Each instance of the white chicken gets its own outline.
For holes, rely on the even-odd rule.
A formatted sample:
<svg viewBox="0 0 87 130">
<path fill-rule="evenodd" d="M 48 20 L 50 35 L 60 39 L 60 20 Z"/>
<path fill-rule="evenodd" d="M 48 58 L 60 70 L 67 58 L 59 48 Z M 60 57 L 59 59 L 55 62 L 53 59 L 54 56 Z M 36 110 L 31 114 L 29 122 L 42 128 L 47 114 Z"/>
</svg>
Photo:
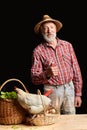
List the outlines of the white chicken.
<svg viewBox="0 0 87 130">
<path fill-rule="evenodd" d="M 28 93 L 19 88 L 15 87 L 15 90 L 17 94 L 17 99 L 20 105 L 25 109 L 31 114 L 36 114 L 40 113 L 44 111 L 44 109 L 47 110 L 47 109 L 50 105 L 51 103 L 51 99 L 47 97 L 46 96 L 39 93 L 40 94 L 36 94 Z"/>
</svg>

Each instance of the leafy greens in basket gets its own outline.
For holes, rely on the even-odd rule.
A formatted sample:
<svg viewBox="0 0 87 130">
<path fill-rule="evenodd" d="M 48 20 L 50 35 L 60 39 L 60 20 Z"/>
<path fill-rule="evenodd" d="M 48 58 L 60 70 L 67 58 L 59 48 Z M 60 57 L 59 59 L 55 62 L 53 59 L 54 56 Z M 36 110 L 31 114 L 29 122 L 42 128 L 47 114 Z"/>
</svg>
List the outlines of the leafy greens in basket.
<svg viewBox="0 0 87 130">
<path fill-rule="evenodd" d="M 17 99 L 17 95 L 15 91 L 10 92 L 6 92 L 0 91 L 0 98 L 11 99 Z"/>
</svg>

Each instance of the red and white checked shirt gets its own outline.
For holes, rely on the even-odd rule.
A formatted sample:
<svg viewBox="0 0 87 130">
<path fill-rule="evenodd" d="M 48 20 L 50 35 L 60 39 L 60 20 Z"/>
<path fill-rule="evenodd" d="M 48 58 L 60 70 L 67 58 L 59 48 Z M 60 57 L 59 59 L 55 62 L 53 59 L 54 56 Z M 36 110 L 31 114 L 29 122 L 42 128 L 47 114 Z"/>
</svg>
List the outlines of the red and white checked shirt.
<svg viewBox="0 0 87 130">
<path fill-rule="evenodd" d="M 43 42 L 36 47 L 33 51 L 32 61 L 31 74 L 31 79 L 33 83 L 37 85 L 42 84 L 57 85 L 62 85 L 66 83 L 68 83 L 72 80 L 73 82 L 75 87 L 75 91 L 76 95 L 81 96 L 82 94 L 82 77 L 81 72 L 76 56 L 73 48 L 71 43 L 68 42 L 64 40 L 57 38 L 58 44 L 55 49 L 55 50 L 45 42 Z M 51 77 L 50 79 L 46 79 L 46 70 L 48 66 L 52 63 L 56 63 L 54 64 L 58 66 L 58 75 L 56 76 Z"/>
</svg>

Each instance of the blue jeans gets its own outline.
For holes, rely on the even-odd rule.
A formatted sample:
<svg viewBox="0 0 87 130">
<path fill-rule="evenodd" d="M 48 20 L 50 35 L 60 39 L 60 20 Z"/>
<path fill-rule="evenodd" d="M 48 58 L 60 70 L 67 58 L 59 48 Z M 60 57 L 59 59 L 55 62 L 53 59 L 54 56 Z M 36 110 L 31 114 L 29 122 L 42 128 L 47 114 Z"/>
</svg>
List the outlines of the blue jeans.
<svg viewBox="0 0 87 130">
<path fill-rule="evenodd" d="M 53 92 L 48 96 L 51 100 L 52 102 L 52 106 L 56 108 L 61 114 L 75 114 L 76 112 L 74 104 L 74 100 L 75 94 L 74 85 L 72 81 L 68 83 L 60 86 L 54 86 L 48 85 L 44 85 L 44 92 L 46 92 L 50 90 L 51 89 L 53 89 Z"/>
</svg>

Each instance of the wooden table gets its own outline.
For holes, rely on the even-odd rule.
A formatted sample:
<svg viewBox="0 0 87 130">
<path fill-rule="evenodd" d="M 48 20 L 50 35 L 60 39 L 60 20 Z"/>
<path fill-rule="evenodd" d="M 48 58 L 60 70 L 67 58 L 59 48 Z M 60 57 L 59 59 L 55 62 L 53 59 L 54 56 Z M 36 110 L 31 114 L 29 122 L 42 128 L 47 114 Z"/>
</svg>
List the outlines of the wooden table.
<svg viewBox="0 0 87 130">
<path fill-rule="evenodd" d="M 75 115 L 60 115 L 58 120 L 57 123 L 51 125 L 45 126 L 32 126 L 20 124 L 21 125 L 0 125 L 0 130 L 87 130 L 87 114 L 77 114 Z"/>
</svg>

